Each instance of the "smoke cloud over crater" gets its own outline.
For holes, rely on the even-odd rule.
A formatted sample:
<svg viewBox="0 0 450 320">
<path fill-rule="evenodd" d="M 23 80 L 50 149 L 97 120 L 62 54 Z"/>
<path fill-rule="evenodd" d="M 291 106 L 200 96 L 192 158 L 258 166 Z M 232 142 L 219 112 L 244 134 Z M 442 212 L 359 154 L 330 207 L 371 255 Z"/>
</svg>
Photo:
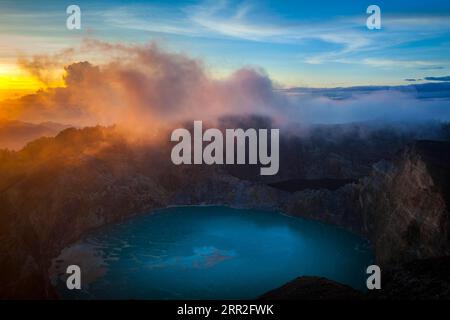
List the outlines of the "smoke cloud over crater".
<svg viewBox="0 0 450 320">
<path fill-rule="evenodd" d="M 132 46 L 112 45 L 104 42 L 90 41 L 86 44 L 93 51 L 104 54 L 109 61 L 101 65 L 95 65 L 87 61 L 77 62 L 65 66 L 64 87 L 47 89 L 15 100 L 3 102 L 3 108 L 9 110 L 16 118 L 31 121 L 54 121 L 85 125 L 119 123 L 136 125 L 150 121 L 155 122 L 174 121 L 188 119 L 215 119 L 221 115 L 237 113 L 242 114 L 251 113 L 272 114 L 275 109 L 287 102 L 284 96 L 274 90 L 272 82 L 263 71 L 249 68 L 240 69 L 225 79 L 219 80 L 212 77 L 201 62 L 183 55 L 163 52 L 154 44 L 146 46 Z M 43 73 L 38 67 L 47 68 L 45 63 L 29 61 L 22 61 L 22 66 L 30 69 L 31 73 L 40 77 Z"/>
<path fill-rule="evenodd" d="M 428 86 L 426 92 L 433 92 L 433 96 L 419 97 L 417 88 L 405 90 L 399 87 L 386 88 L 368 87 L 361 91 L 361 87 L 355 88 L 315 89 L 300 89 L 283 90 L 276 87 L 270 78 L 263 70 L 254 68 L 241 68 L 222 80 L 212 76 L 202 62 L 184 55 L 165 52 L 155 44 L 127 46 L 91 40 L 87 40 L 80 51 L 91 56 L 102 56 L 102 64 L 83 61 L 66 64 L 63 87 L 45 89 L 19 99 L 5 101 L 1 103 L 3 117 L 33 122 L 52 121 L 82 126 L 99 124 L 106 125 L 117 123 L 135 128 L 162 125 L 176 121 L 197 120 L 212 121 L 228 115 L 247 115 L 256 114 L 269 117 L 279 124 L 288 122 L 309 123 L 340 123 L 373 120 L 399 120 L 414 121 L 427 119 L 450 120 L 450 108 L 449 104 L 450 88 L 444 84 L 437 88 Z M 45 80 L 46 71 L 52 64 L 49 59 L 38 57 L 31 60 L 21 59 L 20 64 L 32 74 Z M 74 48 L 67 53 L 74 54 Z M 343 91 L 345 95 L 339 96 Z"/>
</svg>

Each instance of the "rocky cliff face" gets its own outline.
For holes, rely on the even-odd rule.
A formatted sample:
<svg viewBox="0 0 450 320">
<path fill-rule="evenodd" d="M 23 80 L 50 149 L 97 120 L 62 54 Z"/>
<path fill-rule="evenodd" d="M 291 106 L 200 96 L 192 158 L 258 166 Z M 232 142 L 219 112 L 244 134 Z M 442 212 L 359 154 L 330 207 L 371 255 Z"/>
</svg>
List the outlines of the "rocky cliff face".
<svg viewBox="0 0 450 320">
<path fill-rule="evenodd" d="M 0 296 L 6 298 L 56 297 L 47 275 L 51 260 L 63 248 L 80 237 L 87 230 L 120 220 L 131 215 L 174 204 L 221 204 L 237 207 L 279 210 L 289 214 L 336 224 L 366 236 L 374 243 L 378 263 L 389 265 L 408 260 L 449 254 L 449 225 L 444 173 L 448 171 L 437 155 L 414 147 L 404 153 L 393 163 L 382 162 L 375 166 L 372 175 L 355 183 L 345 185 L 335 190 L 306 188 L 297 192 L 283 191 L 259 182 L 252 182 L 233 177 L 219 167 L 197 166 L 174 166 L 168 161 L 170 148 L 147 145 L 131 145 L 112 129 L 91 128 L 82 130 L 68 129 L 53 139 L 48 138 L 35 141 L 19 152 L 0 154 Z"/>
<path fill-rule="evenodd" d="M 207 167 L 201 167 L 186 171 L 187 176 L 177 188 L 170 200 L 170 204 L 181 205 L 204 204 L 217 204 L 226 205 L 237 208 L 250 208 L 266 210 L 279 210 L 281 204 L 289 199 L 291 195 L 286 192 L 269 187 L 265 184 L 252 182 L 231 176 L 219 168 Z"/>
<path fill-rule="evenodd" d="M 363 230 L 373 243 L 377 260 L 382 265 L 393 265 L 416 259 L 444 256 L 450 254 L 450 220 L 448 202 L 448 189 L 447 185 L 450 169 L 450 145 L 445 142 L 420 141 L 406 149 L 393 163 L 381 162 L 375 165 L 371 176 L 362 180 L 357 186 L 359 206 L 355 207 L 361 212 L 363 219 Z"/>
<path fill-rule="evenodd" d="M 449 193 L 448 185 L 450 169 L 450 146 L 448 142 L 420 141 L 405 149 L 394 161 L 382 160 L 374 165 L 371 175 L 354 183 L 348 184 L 334 191 L 324 189 L 296 191 L 288 200 L 282 203 L 281 209 L 289 214 L 318 220 L 342 226 L 369 239 L 374 247 L 377 264 L 389 266 L 416 259 L 444 256 L 450 254 L 450 222 L 448 197 Z"/>
</svg>

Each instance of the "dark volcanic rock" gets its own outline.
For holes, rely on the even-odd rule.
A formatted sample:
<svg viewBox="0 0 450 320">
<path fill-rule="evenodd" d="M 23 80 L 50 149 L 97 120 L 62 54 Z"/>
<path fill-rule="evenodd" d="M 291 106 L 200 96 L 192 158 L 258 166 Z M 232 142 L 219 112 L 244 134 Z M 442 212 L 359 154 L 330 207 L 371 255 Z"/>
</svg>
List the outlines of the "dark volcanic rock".
<svg viewBox="0 0 450 320">
<path fill-rule="evenodd" d="M 295 279 L 280 287 L 266 293 L 259 297 L 259 299 L 268 300 L 360 300 L 364 298 L 364 294 L 348 286 L 320 277 L 303 276 Z"/>
<path fill-rule="evenodd" d="M 404 300 L 443 299 L 450 300 L 450 256 L 448 257 L 443 257 L 411 261 L 399 267 L 388 269 L 382 272 L 382 290 L 371 291 L 368 296 L 375 299 Z"/>
<path fill-rule="evenodd" d="M 446 199 L 448 195 L 448 178 L 450 171 L 449 159 L 450 143 L 446 142 L 437 142 L 421 141 L 409 147 L 393 162 L 382 161 L 375 165 L 372 175 L 364 179 L 356 186 L 359 204 L 355 204 L 355 209 L 360 212 L 363 218 L 363 230 L 374 245 L 377 262 L 382 265 L 388 266 L 397 265 L 407 261 L 450 255 L 450 218 L 449 209 Z"/>
<path fill-rule="evenodd" d="M 450 300 L 450 256 L 444 257 L 416 260 L 406 263 L 394 268 L 387 268 L 382 270 L 381 285 L 381 289 L 377 290 L 370 290 L 364 293 L 339 283 L 324 278 L 314 277 L 300 277 L 280 287 L 263 294 L 259 299 L 272 300 L 381 300 L 434 300 L 439 299 Z"/>
<path fill-rule="evenodd" d="M 268 184 L 271 186 L 278 189 L 287 191 L 292 192 L 300 191 L 308 189 L 319 189 L 336 190 L 341 187 L 345 185 L 357 181 L 352 179 L 333 179 L 327 178 L 325 179 L 292 179 L 274 183 Z"/>
</svg>

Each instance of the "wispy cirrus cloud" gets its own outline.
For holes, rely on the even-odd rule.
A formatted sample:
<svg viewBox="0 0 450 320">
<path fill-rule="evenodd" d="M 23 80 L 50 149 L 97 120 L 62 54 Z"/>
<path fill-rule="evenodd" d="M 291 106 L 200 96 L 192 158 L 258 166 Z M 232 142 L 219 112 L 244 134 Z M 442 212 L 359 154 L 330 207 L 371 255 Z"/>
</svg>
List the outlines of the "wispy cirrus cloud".
<svg viewBox="0 0 450 320">
<path fill-rule="evenodd" d="M 420 60 L 411 60 L 389 59 L 365 58 L 360 61 L 360 63 L 375 67 L 379 67 L 384 68 L 388 67 L 403 68 L 409 68 L 418 67 L 425 71 L 428 68 L 433 69 L 439 66 L 435 62 Z"/>
<path fill-rule="evenodd" d="M 383 17 L 383 29 L 379 32 L 369 32 L 365 27 L 365 15 L 358 16 L 336 17 L 330 19 L 313 21 L 307 20 L 286 21 L 283 17 L 275 15 L 264 15 L 257 9 L 257 4 L 251 2 L 233 3 L 224 0 L 213 2 L 209 1 L 174 9 L 170 7 L 137 6 L 124 8 L 116 8 L 103 14 L 107 22 L 120 27 L 145 31 L 178 35 L 221 39 L 225 38 L 242 41 L 248 41 L 279 44 L 304 44 L 304 51 L 299 56 L 301 61 L 308 64 L 337 63 L 345 63 L 358 55 L 365 55 L 406 45 L 411 42 L 415 42 L 444 35 L 450 33 L 450 16 L 445 14 L 437 15 L 394 15 Z M 355 59 L 357 63 L 375 67 L 389 67 L 400 66 L 406 68 L 435 68 L 439 65 L 431 61 L 408 60 L 398 61 L 375 58 Z M 311 41 L 315 41 L 313 53 L 307 51 Z"/>
<path fill-rule="evenodd" d="M 355 29 L 362 25 L 351 20 L 338 19 L 330 22 L 308 22 L 286 23 L 281 20 L 266 19 L 252 13 L 255 6 L 247 2 L 243 4 L 233 5 L 226 1 L 200 3 L 199 5 L 192 5 L 174 10 L 170 8 L 146 6 L 136 6 L 116 8 L 109 10 L 102 15 L 107 23 L 127 29 L 185 36 L 267 43 L 282 44 L 301 44 L 311 40 L 340 47 L 338 49 L 321 54 L 307 55 L 303 58 L 305 63 L 318 64 L 328 60 L 335 60 L 348 54 L 370 46 L 373 42 Z"/>
</svg>

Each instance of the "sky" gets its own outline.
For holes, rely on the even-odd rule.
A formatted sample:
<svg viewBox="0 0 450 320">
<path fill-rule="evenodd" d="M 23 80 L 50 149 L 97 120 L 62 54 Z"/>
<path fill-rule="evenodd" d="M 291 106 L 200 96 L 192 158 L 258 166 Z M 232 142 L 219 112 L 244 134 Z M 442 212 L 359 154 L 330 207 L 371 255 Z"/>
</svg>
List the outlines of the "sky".
<svg viewBox="0 0 450 320">
<path fill-rule="evenodd" d="M 281 87 L 332 87 L 366 85 L 396 85 L 427 82 L 426 78 L 431 79 L 450 75 L 450 2 L 433 0 L 423 1 L 412 0 L 404 1 L 393 0 L 385 1 L 226 1 L 122 1 L 118 0 L 104 1 L 58 0 L 28 1 L 0 0 L 0 97 L 22 94 L 42 86 L 42 80 L 31 76 L 21 67 L 20 60 L 27 59 L 35 55 L 52 54 L 64 55 L 64 50 L 78 46 L 86 38 L 97 39 L 111 43 L 130 44 L 156 42 L 166 50 L 187 55 L 202 60 L 212 74 L 219 78 L 227 76 L 239 68 L 250 66 L 261 68 Z M 81 8 L 81 30 L 67 30 L 66 25 L 66 7 L 73 3 Z M 381 8 L 381 30 L 370 30 L 366 27 L 367 7 L 373 3 Z M 101 60 L 101 57 L 85 52 L 79 59 Z M 58 69 L 55 77 L 48 75 L 51 81 L 46 81 L 46 85 L 58 85 Z"/>
</svg>

